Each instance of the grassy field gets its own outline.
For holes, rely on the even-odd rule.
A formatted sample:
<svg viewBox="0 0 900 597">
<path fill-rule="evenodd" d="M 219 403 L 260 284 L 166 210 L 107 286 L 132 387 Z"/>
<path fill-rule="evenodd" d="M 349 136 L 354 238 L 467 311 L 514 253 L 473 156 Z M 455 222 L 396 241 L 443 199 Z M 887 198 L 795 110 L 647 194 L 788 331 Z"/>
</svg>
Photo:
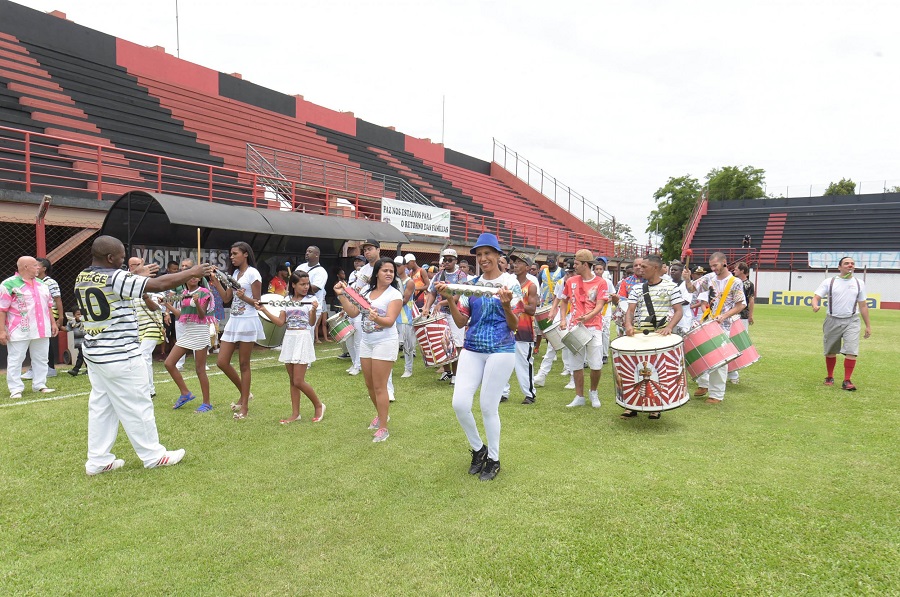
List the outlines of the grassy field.
<svg viewBox="0 0 900 597">
<path fill-rule="evenodd" d="M 332 345 L 325 345 L 309 377 L 329 408 L 322 424 L 310 424 L 311 406 L 303 404 L 303 422 L 281 427 L 277 421 L 290 413 L 286 376 L 272 351 L 256 354 L 250 419 L 234 423 L 227 405 L 237 396 L 223 375 L 212 376 L 214 412 L 204 415 L 170 408 L 178 391 L 158 370 L 157 422 L 167 448 L 187 448 L 186 460 L 172 468 L 144 471 L 122 432 L 115 453 L 128 462 L 122 470 L 92 478 L 84 475 L 88 379 L 62 376 L 50 381 L 62 399 L 19 405 L 0 399 L 0 595 L 372 595 L 572 595 L 897 594 L 900 589 L 900 458 L 900 427 L 895 388 L 900 312 L 872 311 L 874 337 L 864 341 L 853 393 L 822 386 L 821 313 L 760 305 L 752 333 L 763 360 L 743 372 L 740 386 L 729 385 L 724 403 L 713 407 L 697 399 L 653 422 L 644 417 L 621 421 L 607 370 L 601 382 L 602 409 L 565 409 L 571 397 L 557 363 L 535 406 L 523 406 L 514 381 L 513 399 L 501 406 L 503 437 L 500 476 L 489 484 L 467 475 L 468 447 L 450 406 L 451 389 L 417 361 L 413 379 L 397 379 L 389 441 L 374 445 L 366 427 L 373 414 L 361 377 L 350 378 Z"/>
</svg>

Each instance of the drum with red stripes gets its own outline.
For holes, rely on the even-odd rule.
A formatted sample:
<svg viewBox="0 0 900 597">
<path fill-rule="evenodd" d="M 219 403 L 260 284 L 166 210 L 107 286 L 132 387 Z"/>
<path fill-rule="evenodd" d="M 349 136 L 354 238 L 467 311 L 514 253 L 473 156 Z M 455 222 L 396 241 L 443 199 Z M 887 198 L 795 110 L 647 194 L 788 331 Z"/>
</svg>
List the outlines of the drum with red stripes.
<svg viewBox="0 0 900 597">
<path fill-rule="evenodd" d="M 416 338 L 422 351 L 425 367 L 439 367 L 457 360 L 459 356 L 458 348 L 454 344 L 449 324 L 442 314 L 427 317 L 423 314 L 413 320 L 412 324 L 414 328 Z"/>
<path fill-rule="evenodd" d="M 752 343 L 745 320 L 738 318 L 732 322 L 730 332 L 730 339 L 732 343 L 740 353 L 738 357 L 728 363 L 728 371 L 731 372 L 750 366 L 759 360 L 760 356 Z"/>
<path fill-rule="evenodd" d="M 687 380 L 683 363 L 683 339 L 674 333 L 664 337 L 656 333 L 644 334 L 639 333 L 632 337 L 622 335 L 611 342 L 614 380 L 616 387 L 616 401 L 618 405 L 629 410 L 653 412 L 674 409 L 686 403 L 689 399 Z"/>
</svg>

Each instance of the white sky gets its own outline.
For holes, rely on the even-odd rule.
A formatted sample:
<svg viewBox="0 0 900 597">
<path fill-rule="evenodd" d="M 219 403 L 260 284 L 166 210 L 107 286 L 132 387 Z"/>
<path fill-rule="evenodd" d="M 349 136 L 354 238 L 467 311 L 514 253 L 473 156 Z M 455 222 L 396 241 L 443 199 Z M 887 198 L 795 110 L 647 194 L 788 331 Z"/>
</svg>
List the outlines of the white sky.
<svg viewBox="0 0 900 597">
<path fill-rule="evenodd" d="M 864 193 L 899 184 L 900 111 L 896 108 L 900 62 L 900 2 L 849 0 L 727 2 L 705 0 L 674 2 L 635 0 L 630 2 L 365 0 L 289 1 L 179 0 L 181 58 L 218 70 L 241 73 L 246 80 L 338 110 L 353 111 L 357 117 L 419 137 L 441 140 L 441 96 L 446 95 L 446 146 L 490 161 L 494 136 L 629 225 L 643 243 L 653 192 L 672 176 L 691 175 L 701 179 L 713 167 L 751 165 L 766 170 L 769 193 L 797 195 L 820 194 L 828 182 L 847 177 L 862 183 Z M 175 0 L 24 0 L 19 3 L 44 11 L 61 9 L 72 21 L 144 45 L 159 45 L 176 54 Z"/>
</svg>

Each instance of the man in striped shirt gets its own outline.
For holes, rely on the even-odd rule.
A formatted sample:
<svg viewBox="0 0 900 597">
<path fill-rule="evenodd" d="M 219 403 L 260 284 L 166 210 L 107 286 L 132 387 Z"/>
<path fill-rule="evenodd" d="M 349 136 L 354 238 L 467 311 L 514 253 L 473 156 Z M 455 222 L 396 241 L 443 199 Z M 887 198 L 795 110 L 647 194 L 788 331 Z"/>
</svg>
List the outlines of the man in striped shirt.
<svg viewBox="0 0 900 597">
<path fill-rule="evenodd" d="M 168 451 L 159 441 L 145 364 L 141 358 L 138 325 L 132 302 L 147 292 L 157 292 L 172 289 L 194 277 L 204 277 L 212 273 L 211 265 L 205 264 L 157 278 L 144 277 L 156 274 L 159 268 L 154 264 L 143 266 L 133 273 L 121 269 L 125 259 L 125 249 L 120 241 L 110 236 L 100 236 L 92 244 L 92 265 L 77 275 L 75 287 L 76 300 L 86 323 L 82 351 L 90 365 L 88 372 L 92 387 L 88 405 L 88 458 L 84 469 L 89 476 L 121 468 L 125 462 L 111 453 L 120 423 L 146 469 L 177 464 L 184 457 L 184 450 Z"/>
<path fill-rule="evenodd" d="M 134 308 L 138 323 L 138 331 L 141 355 L 146 367 L 149 380 L 151 397 L 155 396 L 156 392 L 153 374 L 153 354 L 157 345 L 163 342 L 165 333 L 160 305 L 150 294 L 145 293 L 141 298 L 133 300 Z M 144 266 L 144 260 L 139 257 L 131 257 L 128 261 L 129 272 L 136 273 Z"/>
</svg>

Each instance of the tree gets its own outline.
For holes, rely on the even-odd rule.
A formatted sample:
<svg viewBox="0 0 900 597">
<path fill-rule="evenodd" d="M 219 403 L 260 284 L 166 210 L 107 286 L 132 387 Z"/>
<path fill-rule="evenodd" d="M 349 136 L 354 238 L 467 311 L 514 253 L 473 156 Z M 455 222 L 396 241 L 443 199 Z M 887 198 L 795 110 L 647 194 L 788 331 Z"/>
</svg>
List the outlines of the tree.
<svg viewBox="0 0 900 597">
<path fill-rule="evenodd" d="M 670 177 L 667 184 L 657 190 L 653 195 L 658 207 L 649 216 L 646 232 L 662 231 L 663 237 L 661 248 L 663 260 L 679 259 L 686 226 L 700 195 L 701 186 L 698 180 L 687 175 L 678 178 Z"/>
<path fill-rule="evenodd" d="M 764 187 L 765 177 L 765 170 L 748 166 L 741 168 L 734 166 L 726 166 L 721 168 L 714 168 L 706 176 L 709 200 L 716 201 L 766 198 Z"/>
<path fill-rule="evenodd" d="M 615 222 L 615 228 L 613 231 L 613 220 L 608 220 L 598 224 L 589 218 L 585 223 L 596 230 L 605 237 L 616 242 L 616 244 L 622 243 L 627 244 L 632 244 L 636 243 L 636 239 L 630 226 L 620 222 Z"/>
<path fill-rule="evenodd" d="M 844 196 L 855 195 L 856 187 L 856 183 L 849 179 L 842 178 L 839 182 L 831 182 L 824 193 L 824 196 Z"/>
<path fill-rule="evenodd" d="M 885 189 L 885 192 L 892 193 L 900 193 L 900 186 L 894 186 L 888 189 Z"/>
</svg>

